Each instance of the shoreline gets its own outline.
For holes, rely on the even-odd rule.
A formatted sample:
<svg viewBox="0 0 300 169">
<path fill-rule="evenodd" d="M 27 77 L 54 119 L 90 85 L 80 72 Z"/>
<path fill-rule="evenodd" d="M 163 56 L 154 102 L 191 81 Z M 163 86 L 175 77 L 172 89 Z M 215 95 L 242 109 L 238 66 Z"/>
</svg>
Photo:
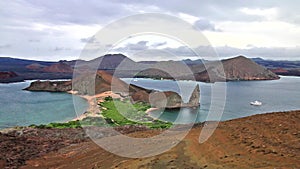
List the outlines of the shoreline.
<svg viewBox="0 0 300 169">
<path fill-rule="evenodd" d="M 82 114 L 66 122 L 73 121 L 81 120 L 87 117 L 102 117 L 100 109 L 101 108 L 97 105 L 102 102 L 103 102 L 105 98 L 109 96 L 115 99 L 120 98 L 120 99 L 122 98 L 121 96 L 110 91 L 104 92 L 93 96 L 85 95 L 78 95 L 76 91 L 68 91 L 67 93 L 74 95 L 75 95 L 82 98 L 87 101 L 88 105 L 88 107 L 86 111 Z"/>
<path fill-rule="evenodd" d="M 88 107 L 86 111 L 82 114 L 66 122 L 81 120 L 88 117 L 103 117 L 101 114 L 100 108 L 98 105 L 98 104 L 103 102 L 105 98 L 110 96 L 111 97 L 114 99 L 122 99 L 123 97 L 118 94 L 116 94 L 111 91 L 104 92 L 93 96 L 85 95 L 77 95 L 77 92 L 75 91 L 68 91 L 67 93 L 78 96 L 86 100 L 88 104 Z M 158 110 L 161 108 L 151 107 L 145 111 L 145 114 L 154 120 L 158 120 L 158 118 L 155 118 L 149 115 L 151 114 L 148 114 L 152 111 Z"/>
</svg>

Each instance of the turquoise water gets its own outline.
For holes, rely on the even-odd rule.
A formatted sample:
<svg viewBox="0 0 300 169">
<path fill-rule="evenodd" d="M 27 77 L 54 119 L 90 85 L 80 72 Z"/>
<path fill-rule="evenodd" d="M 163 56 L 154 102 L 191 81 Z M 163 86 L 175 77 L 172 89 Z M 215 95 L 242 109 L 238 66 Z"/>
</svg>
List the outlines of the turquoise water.
<svg viewBox="0 0 300 169">
<path fill-rule="evenodd" d="M 280 80 L 266 81 L 244 81 L 221 83 L 220 84 L 226 86 L 224 97 L 222 95 L 214 97 L 212 104 L 212 89 L 215 84 L 211 84 L 199 82 L 184 81 L 180 82 L 183 87 L 181 90 L 183 95 L 191 93 L 196 83 L 200 85 L 200 92 L 201 98 L 200 109 L 193 109 L 183 108 L 180 114 L 178 110 L 173 110 L 155 111 L 151 112 L 151 116 L 164 120 L 173 122 L 177 119 L 177 123 L 201 122 L 209 120 L 228 120 L 257 114 L 282 111 L 295 110 L 300 110 L 300 77 L 286 77 L 282 76 Z M 163 81 L 147 79 L 140 79 L 137 81 L 133 81 L 130 79 L 122 79 L 127 82 L 151 89 L 162 90 L 162 91 L 169 90 L 178 92 L 180 89 L 176 82 L 171 80 L 165 80 Z M 263 102 L 262 106 L 253 106 L 249 103 L 256 100 Z M 225 105 L 223 112 L 218 110 L 222 109 L 222 105 Z M 187 101 L 187 97 L 183 97 L 185 101 Z M 225 91 L 220 91 L 221 93 Z"/>
<path fill-rule="evenodd" d="M 77 116 L 75 109 L 77 110 L 78 114 L 82 114 L 86 110 L 88 105 L 86 101 L 80 97 L 74 96 L 74 101 L 76 104 L 76 108 L 74 107 L 73 102 L 73 96 L 70 94 L 62 93 L 40 92 L 33 92 L 21 90 L 24 88 L 29 86 L 30 81 L 25 82 L 5 84 L 0 84 L 0 129 L 9 127 L 18 126 L 24 126 L 32 124 L 46 124 L 52 122 L 61 122 L 65 121 L 70 120 Z"/>
</svg>

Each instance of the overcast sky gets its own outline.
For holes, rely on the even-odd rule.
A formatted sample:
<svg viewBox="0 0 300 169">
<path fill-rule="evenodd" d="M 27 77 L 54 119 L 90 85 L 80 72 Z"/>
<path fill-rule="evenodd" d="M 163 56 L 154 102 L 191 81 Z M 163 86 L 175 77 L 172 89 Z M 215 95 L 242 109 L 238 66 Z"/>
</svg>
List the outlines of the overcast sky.
<svg viewBox="0 0 300 169">
<path fill-rule="evenodd" d="M 87 42 L 93 42 L 93 36 L 100 30 L 107 25 L 120 19 L 131 15 L 145 13 L 158 13 L 171 15 L 184 20 L 194 26 L 205 35 L 205 36 L 221 58 L 225 58 L 238 55 L 245 55 L 249 57 L 261 57 L 267 59 L 272 59 L 281 60 L 285 59 L 294 60 L 300 60 L 300 1 L 286 0 L 253 0 L 249 1 L 239 0 L 215 0 L 205 1 L 191 0 L 187 1 L 181 0 L 164 1 L 160 0 L 134 0 L 130 1 L 116 0 L 26 0 L 0 0 L 0 57 L 12 57 L 41 60 L 47 60 L 78 59 L 82 50 Z M 115 49 L 116 52 L 124 49 L 133 51 L 137 53 L 141 53 L 146 49 L 162 49 L 166 51 L 171 51 L 177 54 L 176 58 L 168 57 L 163 55 L 154 57 L 141 58 L 136 60 L 162 60 L 192 58 L 197 58 L 188 52 L 184 47 L 172 42 L 172 40 L 168 40 L 156 38 L 140 38 L 140 40 L 126 41 Z M 205 47 L 199 45 L 198 49 L 205 50 Z M 129 25 L 120 25 L 121 29 Z M 105 44 L 108 46 L 112 44 Z"/>
</svg>

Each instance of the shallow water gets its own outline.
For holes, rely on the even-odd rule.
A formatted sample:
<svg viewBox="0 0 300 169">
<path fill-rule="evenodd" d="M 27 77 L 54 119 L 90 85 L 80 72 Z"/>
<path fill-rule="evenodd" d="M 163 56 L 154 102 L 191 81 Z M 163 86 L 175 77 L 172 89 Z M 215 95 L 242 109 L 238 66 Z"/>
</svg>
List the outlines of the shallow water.
<svg viewBox="0 0 300 169">
<path fill-rule="evenodd" d="M 30 85 L 30 80 L 25 82 L 5 84 L 0 84 L 0 129 L 9 127 L 18 126 L 24 126 L 32 124 L 46 124 L 52 122 L 61 122 L 65 121 L 70 120 L 77 116 L 76 111 L 80 115 L 86 110 L 88 106 L 87 101 L 77 96 L 74 96 L 74 102 L 76 102 L 76 109 L 74 106 L 73 101 L 73 97 L 71 94 L 63 93 L 39 92 L 33 92 L 21 90 L 26 87 Z"/>
</svg>

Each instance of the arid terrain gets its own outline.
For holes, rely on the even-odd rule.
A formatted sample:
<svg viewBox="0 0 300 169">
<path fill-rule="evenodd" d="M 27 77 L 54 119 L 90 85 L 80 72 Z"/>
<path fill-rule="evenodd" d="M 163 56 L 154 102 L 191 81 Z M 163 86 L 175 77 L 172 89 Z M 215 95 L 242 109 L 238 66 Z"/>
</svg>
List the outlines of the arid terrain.
<svg viewBox="0 0 300 169">
<path fill-rule="evenodd" d="M 122 54 L 108 54 L 89 61 L 78 60 L 68 61 L 62 60 L 58 62 L 49 62 L 11 58 L 0 58 L 0 71 L 9 72 L 13 72 L 17 76 L 2 78 L 0 77 L 0 83 L 5 82 L 4 83 L 28 80 L 49 79 L 71 79 L 73 76 L 73 72 L 79 74 L 89 69 L 86 68 L 96 68 L 100 70 L 106 71 L 120 78 L 129 77 L 140 77 L 160 79 L 162 78 L 167 79 L 195 80 L 205 82 L 225 81 L 247 80 L 271 80 L 280 79 L 277 75 L 270 71 L 264 61 L 261 66 L 250 59 L 243 56 L 239 56 L 229 59 L 224 59 L 219 62 L 213 61 L 192 60 L 168 61 L 143 61 L 137 62 Z M 272 69 L 277 68 L 286 68 L 273 66 Z M 289 75 L 289 73 L 285 73 L 284 75 Z M 296 75 L 294 72 L 292 75 Z"/>
<path fill-rule="evenodd" d="M 283 112 L 263 114 L 222 122 L 218 126 L 214 133 L 206 142 L 199 144 L 198 140 L 203 124 L 197 124 L 179 144 L 170 150 L 162 154 L 151 157 L 139 159 L 133 159 L 121 157 L 110 153 L 104 150 L 87 138 L 81 129 L 35 129 L 27 128 L 16 131 L 10 131 L 0 134 L 0 141 L 1 167 L 12 168 L 20 167 L 23 168 L 300 168 L 300 111 L 292 111 L 288 112 Z M 163 131 L 160 130 L 151 130 L 139 127 L 125 127 L 118 128 L 118 130 L 132 137 L 150 137 Z"/>
</svg>

